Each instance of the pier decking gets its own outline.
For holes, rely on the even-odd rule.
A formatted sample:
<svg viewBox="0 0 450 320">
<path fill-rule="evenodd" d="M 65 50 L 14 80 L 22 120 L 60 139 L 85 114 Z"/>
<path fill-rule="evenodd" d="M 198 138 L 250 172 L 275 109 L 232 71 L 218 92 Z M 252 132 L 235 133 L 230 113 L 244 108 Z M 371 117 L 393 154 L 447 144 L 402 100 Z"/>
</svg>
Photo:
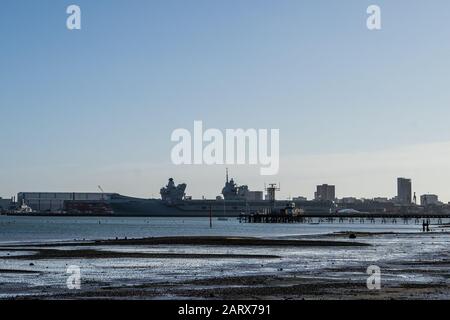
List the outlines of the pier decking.
<svg viewBox="0 0 450 320">
<path fill-rule="evenodd" d="M 323 214 L 305 214 L 296 216 L 276 214 L 242 214 L 239 218 L 240 222 L 249 223 L 306 223 L 310 224 L 331 223 L 370 223 L 374 224 L 377 223 L 386 224 L 390 223 L 395 224 L 399 223 L 408 224 L 412 223 L 417 224 L 433 219 L 438 224 L 450 223 L 450 214 L 387 214 L 375 213 L 371 214 L 362 213 L 360 214 L 331 214 L 327 215 Z"/>
</svg>

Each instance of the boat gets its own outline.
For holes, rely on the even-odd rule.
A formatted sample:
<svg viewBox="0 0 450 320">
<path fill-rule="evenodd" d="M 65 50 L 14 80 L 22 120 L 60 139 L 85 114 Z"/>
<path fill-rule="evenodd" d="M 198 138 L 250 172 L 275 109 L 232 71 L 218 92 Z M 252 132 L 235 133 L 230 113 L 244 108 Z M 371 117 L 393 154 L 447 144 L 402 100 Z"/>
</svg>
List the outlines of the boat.
<svg viewBox="0 0 450 320">
<path fill-rule="evenodd" d="M 215 199 L 193 199 L 185 194 L 187 185 L 184 183 L 176 185 L 174 179 L 170 178 L 167 185 L 160 189 L 161 199 L 144 199 L 125 196 L 118 194 L 113 194 L 104 202 L 112 215 L 121 216 L 143 216 L 166 217 L 208 217 L 211 215 L 221 220 L 225 220 L 231 217 L 239 217 L 242 212 L 260 212 L 270 210 L 279 210 L 291 205 L 292 201 L 280 200 L 275 200 L 275 191 L 279 190 L 273 183 L 267 188 L 268 194 L 265 201 L 262 198 L 262 192 L 254 191 L 252 193 L 246 185 L 238 186 L 235 182 L 233 178 L 229 179 L 227 171 L 225 185 L 222 190 L 222 196 L 219 196 Z M 296 207 L 311 213 L 327 214 L 333 205 L 333 202 L 321 201 L 295 201 Z"/>
<path fill-rule="evenodd" d="M 14 213 L 21 214 L 30 214 L 34 213 L 34 210 L 25 203 L 25 201 L 22 201 L 22 205 L 15 210 L 14 209 Z"/>
</svg>

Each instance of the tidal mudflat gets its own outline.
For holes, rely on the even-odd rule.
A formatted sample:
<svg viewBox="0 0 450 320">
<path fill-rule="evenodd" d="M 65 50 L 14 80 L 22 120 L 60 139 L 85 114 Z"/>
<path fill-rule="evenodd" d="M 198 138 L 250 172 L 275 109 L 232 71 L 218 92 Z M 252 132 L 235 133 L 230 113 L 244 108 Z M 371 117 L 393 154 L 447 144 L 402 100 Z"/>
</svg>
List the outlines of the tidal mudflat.
<svg viewBox="0 0 450 320">
<path fill-rule="evenodd" d="M 273 237 L 176 236 L 127 239 L 121 238 L 78 241 L 48 241 L 26 244 L 5 244 L 0 247 L 0 297 L 21 299 L 248 299 L 450 299 L 450 238 L 447 232 L 420 233 L 416 232 L 339 232 L 314 235 L 289 235 Z M 372 265 L 379 266 L 381 271 L 381 290 L 368 290 L 367 285 L 367 268 Z M 81 268 L 81 286 L 79 290 L 70 290 L 67 286 L 67 268 L 74 265 Z"/>
</svg>

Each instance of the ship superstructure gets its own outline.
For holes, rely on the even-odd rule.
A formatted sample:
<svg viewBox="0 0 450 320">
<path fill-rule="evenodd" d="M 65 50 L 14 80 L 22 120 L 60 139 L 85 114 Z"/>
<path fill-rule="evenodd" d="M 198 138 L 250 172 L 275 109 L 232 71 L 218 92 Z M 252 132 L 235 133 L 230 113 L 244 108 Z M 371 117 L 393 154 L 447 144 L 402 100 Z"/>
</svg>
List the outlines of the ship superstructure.
<svg viewBox="0 0 450 320">
<path fill-rule="evenodd" d="M 232 177 L 230 180 L 227 172 L 225 184 L 222 190 L 222 196 L 215 199 L 194 199 L 187 197 L 185 192 L 187 185 L 183 184 L 176 185 L 174 179 L 170 178 L 168 184 L 160 190 L 161 199 L 144 199 L 128 197 L 117 194 L 113 194 L 107 201 L 115 215 L 126 216 L 158 216 L 162 217 L 166 216 L 185 217 L 208 216 L 211 214 L 220 217 L 232 217 L 241 215 L 242 213 L 263 212 L 269 212 L 292 206 L 292 204 L 306 211 L 318 213 L 329 213 L 334 204 L 330 202 L 296 201 L 282 200 L 275 200 L 275 192 L 278 188 L 272 184 L 267 188 L 269 196 L 264 200 L 262 191 L 250 191 L 247 185 L 238 186 Z"/>
</svg>

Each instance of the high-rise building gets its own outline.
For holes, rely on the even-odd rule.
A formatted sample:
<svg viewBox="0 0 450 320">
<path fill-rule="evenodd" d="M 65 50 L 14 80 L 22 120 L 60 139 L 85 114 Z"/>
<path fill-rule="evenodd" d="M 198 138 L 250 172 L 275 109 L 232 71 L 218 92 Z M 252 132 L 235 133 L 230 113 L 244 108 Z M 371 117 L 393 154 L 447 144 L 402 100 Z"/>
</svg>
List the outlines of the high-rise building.
<svg viewBox="0 0 450 320">
<path fill-rule="evenodd" d="M 335 199 L 335 187 L 334 185 L 322 184 L 324 185 L 319 185 L 317 186 L 317 190 L 314 195 L 315 200 L 330 201 L 334 201 Z"/>
<path fill-rule="evenodd" d="M 397 199 L 398 203 L 408 205 L 412 203 L 412 188 L 411 179 L 403 178 L 398 178 L 397 181 Z"/>
</svg>

